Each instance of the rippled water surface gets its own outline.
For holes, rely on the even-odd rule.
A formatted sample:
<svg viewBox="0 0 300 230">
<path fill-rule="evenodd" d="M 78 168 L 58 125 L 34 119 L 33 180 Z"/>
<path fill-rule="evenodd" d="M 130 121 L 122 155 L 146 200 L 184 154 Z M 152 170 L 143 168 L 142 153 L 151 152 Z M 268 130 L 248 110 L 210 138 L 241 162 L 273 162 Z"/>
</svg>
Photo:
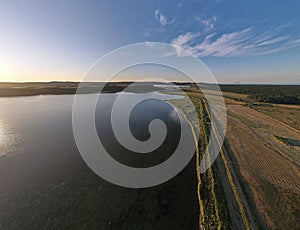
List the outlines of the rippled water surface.
<svg viewBox="0 0 300 230">
<path fill-rule="evenodd" d="M 160 229 L 174 228 L 180 223 L 184 223 L 188 229 L 195 229 L 197 225 L 197 207 L 195 187 L 195 171 L 193 162 L 178 176 L 170 181 L 159 186 L 147 189 L 127 189 L 110 184 L 97 176 L 86 166 L 77 150 L 72 131 L 72 115 L 73 95 L 50 95 L 46 96 L 5 98 L 0 98 L 0 205 L 1 209 L 0 218 L 0 223 L 5 229 L 34 228 L 76 228 L 74 227 L 105 229 L 138 229 L 150 226 Z M 147 128 L 143 122 L 151 120 L 152 115 L 165 117 L 171 126 L 177 125 L 166 116 L 164 106 L 159 106 L 150 99 L 146 107 L 137 107 L 136 112 L 133 116 L 133 134 L 142 140 L 148 138 L 143 129 Z M 100 138 L 106 138 L 108 144 L 107 148 L 113 150 L 122 150 L 122 146 L 112 144 L 115 140 L 109 136 L 105 122 L 96 120 Z M 131 153 L 120 155 L 111 155 L 124 164 L 142 166 L 145 162 L 133 154 L 131 160 L 124 156 Z M 96 117 L 99 112 L 102 118 L 116 94 L 105 94 L 103 98 L 107 105 L 101 106 L 96 110 Z M 172 141 L 177 139 L 174 135 L 167 143 L 167 147 L 161 148 L 156 154 L 160 160 L 165 160 L 168 156 L 167 149 L 172 149 Z M 183 98 L 181 96 L 153 93 L 149 93 L 147 97 L 155 95 L 163 100 Z M 132 97 L 140 97 L 146 95 L 127 93 L 128 103 Z M 159 163 L 155 160 L 151 160 L 145 163 L 151 165 Z M 80 95 L 88 101 L 91 95 Z M 176 128 L 171 128 L 175 134 Z M 103 132 L 107 134 L 101 136 Z"/>
</svg>

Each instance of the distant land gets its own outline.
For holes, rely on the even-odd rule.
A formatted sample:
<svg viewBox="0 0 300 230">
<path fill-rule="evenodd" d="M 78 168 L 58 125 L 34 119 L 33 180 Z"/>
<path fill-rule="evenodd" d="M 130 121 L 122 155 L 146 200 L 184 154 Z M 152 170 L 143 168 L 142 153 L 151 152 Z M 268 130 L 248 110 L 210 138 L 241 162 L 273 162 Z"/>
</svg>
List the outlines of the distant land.
<svg viewBox="0 0 300 230">
<path fill-rule="evenodd" d="M 91 94 L 92 93 L 99 93 L 99 86 L 103 87 L 102 93 L 116 93 L 124 90 L 134 82 L 111 82 L 107 83 L 101 82 L 86 82 L 82 83 L 76 82 L 26 82 L 22 83 L 12 82 L 4 82 L 0 84 L 0 97 L 30 96 L 43 95 L 52 95 L 75 94 L 79 85 L 82 88 L 81 93 Z M 246 95 L 243 97 L 237 97 L 236 100 L 244 100 L 247 102 L 255 102 L 282 104 L 291 104 L 300 105 L 300 85 L 291 85 L 259 84 L 243 84 L 240 83 L 236 84 L 220 84 L 219 86 L 223 93 L 228 96 L 229 93 Z M 129 92 L 142 92 L 165 91 L 171 83 L 157 82 L 135 82 L 133 87 L 130 88 Z M 184 87 L 197 88 L 196 84 L 187 82 L 172 82 L 179 87 Z M 212 84 L 200 83 L 202 88 L 209 88 L 215 86 Z M 233 95 L 232 99 L 234 99 Z"/>
</svg>

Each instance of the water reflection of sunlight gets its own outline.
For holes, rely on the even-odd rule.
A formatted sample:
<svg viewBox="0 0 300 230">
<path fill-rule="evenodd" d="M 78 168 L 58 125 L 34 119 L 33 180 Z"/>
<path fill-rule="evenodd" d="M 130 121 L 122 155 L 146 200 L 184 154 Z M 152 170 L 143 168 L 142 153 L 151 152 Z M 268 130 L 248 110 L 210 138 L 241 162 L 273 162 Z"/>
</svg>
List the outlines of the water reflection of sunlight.
<svg viewBox="0 0 300 230">
<path fill-rule="evenodd" d="M 1 123 L 0 124 L 0 145 L 2 143 L 3 137 L 3 133 Z"/>
<path fill-rule="evenodd" d="M 4 132 L 5 132 L 3 124 L 1 120 L 0 121 L 0 147 L 3 143 L 5 138 Z"/>
<path fill-rule="evenodd" d="M 5 121 L 6 120 L 1 120 L 1 116 L 0 118 L 0 157 L 9 153 L 12 149 L 11 150 L 12 144 L 11 146 L 9 135 L 7 131 L 7 125 Z"/>
</svg>

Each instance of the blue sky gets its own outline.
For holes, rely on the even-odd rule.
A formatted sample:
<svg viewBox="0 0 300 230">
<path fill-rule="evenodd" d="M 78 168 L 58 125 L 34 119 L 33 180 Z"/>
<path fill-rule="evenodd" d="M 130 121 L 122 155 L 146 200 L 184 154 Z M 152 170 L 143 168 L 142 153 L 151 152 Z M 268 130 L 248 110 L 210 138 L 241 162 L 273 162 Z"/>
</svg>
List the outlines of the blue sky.
<svg viewBox="0 0 300 230">
<path fill-rule="evenodd" d="M 0 81 L 39 81 L 62 80 L 80 80 L 87 69 L 99 58 L 106 53 L 122 46 L 134 43 L 148 41 L 164 42 L 179 45 L 197 55 L 211 70 L 219 82 L 243 82 L 300 83 L 299 77 L 300 69 L 300 5 L 298 1 L 217 0 L 197 1 L 66 1 L 59 0 L 50 1 L 18 1 L 0 1 Z"/>
</svg>

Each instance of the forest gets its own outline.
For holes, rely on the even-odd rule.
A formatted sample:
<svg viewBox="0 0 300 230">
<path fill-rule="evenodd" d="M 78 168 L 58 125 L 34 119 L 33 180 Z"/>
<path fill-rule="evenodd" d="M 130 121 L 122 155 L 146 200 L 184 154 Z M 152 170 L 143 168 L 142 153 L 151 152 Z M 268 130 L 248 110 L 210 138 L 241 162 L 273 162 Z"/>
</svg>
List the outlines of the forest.
<svg viewBox="0 0 300 230">
<path fill-rule="evenodd" d="M 260 102 L 280 104 L 300 104 L 300 85 L 246 85 L 234 84 L 230 85 L 226 84 L 220 85 L 220 87 L 223 92 L 229 92 L 241 94 L 246 94 L 250 98 Z"/>
</svg>

